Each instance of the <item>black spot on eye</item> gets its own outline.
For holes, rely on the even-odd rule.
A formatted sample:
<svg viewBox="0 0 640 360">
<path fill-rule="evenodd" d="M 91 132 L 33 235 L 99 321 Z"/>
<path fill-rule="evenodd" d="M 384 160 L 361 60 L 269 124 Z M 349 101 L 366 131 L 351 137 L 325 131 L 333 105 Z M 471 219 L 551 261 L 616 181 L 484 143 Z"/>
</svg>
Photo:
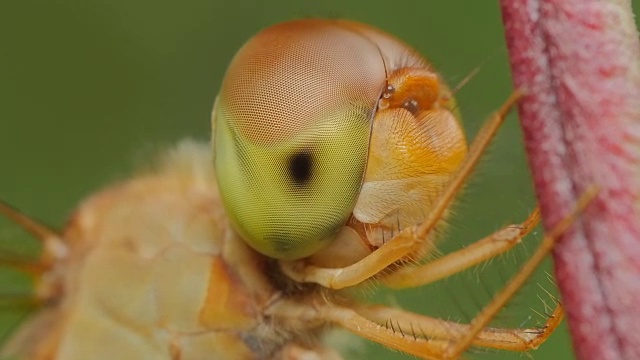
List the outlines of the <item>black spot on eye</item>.
<svg viewBox="0 0 640 360">
<path fill-rule="evenodd" d="M 288 163 L 288 170 L 291 177 L 295 184 L 299 186 L 305 186 L 309 181 L 313 173 L 313 157 L 311 153 L 307 150 L 303 150 L 296 153 L 289 158 Z"/>
</svg>

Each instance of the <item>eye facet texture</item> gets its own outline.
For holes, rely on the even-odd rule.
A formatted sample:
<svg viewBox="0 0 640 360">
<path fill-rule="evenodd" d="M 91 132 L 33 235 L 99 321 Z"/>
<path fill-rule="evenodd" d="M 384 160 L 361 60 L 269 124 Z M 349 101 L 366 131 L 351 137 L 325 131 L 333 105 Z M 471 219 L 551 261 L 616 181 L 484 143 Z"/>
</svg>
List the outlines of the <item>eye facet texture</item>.
<svg viewBox="0 0 640 360">
<path fill-rule="evenodd" d="M 357 24 L 338 21 L 304 20 L 280 24 L 262 31 L 242 47 L 233 60 L 226 74 L 213 116 L 215 165 L 221 194 L 228 214 L 236 228 L 250 245 L 267 256 L 282 259 L 294 259 L 308 256 L 324 246 L 345 223 L 351 214 L 360 190 L 366 166 L 372 121 L 378 100 L 383 89 L 390 60 L 386 59 L 381 48 L 397 46 L 393 44 L 379 44 L 375 38 L 382 36 L 365 27 L 360 29 Z"/>
<path fill-rule="evenodd" d="M 293 259 L 310 255 L 329 241 L 349 217 L 357 198 L 365 168 L 372 117 L 385 79 L 384 63 L 376 45 L 359 33 L 333 22 L 306 20 L 277 25 L 260 32 L 238 52 L 227 72 L 214 114 L 214 140 L 215 162 L 220 190 L 228 213 L 237 228 L 249 244 L 259 251 L 274 258 Z"/>
</svg>

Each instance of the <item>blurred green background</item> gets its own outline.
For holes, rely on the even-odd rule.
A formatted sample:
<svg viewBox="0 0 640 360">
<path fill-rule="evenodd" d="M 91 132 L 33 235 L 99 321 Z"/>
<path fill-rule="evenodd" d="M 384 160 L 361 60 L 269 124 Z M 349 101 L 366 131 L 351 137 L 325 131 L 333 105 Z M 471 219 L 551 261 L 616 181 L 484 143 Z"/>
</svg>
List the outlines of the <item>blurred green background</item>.
<svg viewBox="0 0 640 360">
<path fill-rule="evenodd" d="M 414 46 L 435 64 L 453 87 L 476 68 L 480 72 L 457 93 L 467 131 L 472 137 L 488 114 L 497 108 L 512 90 L 497 1 L 293 1 L 226 1 L 204 0 L 169 1 L 93 0 L 24 0 L 2 2 L 0 12 L 0 197 L 48 223 L 61 226 L 79 201 L 97 189 L 126 176 L 153 153 L 186 137 L 208 140 L 210 109 L 227 65 L 236 50 L 259 29 L 284 20 L 311 17 L 338 17 L 358 20 L 380 27 Z M 511 116 L 460 202 L 443 246 L 444 251 L 458 248 L 508 223 L 522 220 L 535 204 L 517 121 Z M 466 322 L 522 262 L 539 236 L 533 236 L 527 245 L 483 270 L 474 270 L 437 285 L 396 293 L 378 292 L 376 299 L 424 313 Z M 529 309 L 542 307 L 537 295 L 546 296 L 536 283 L 555 293 L 543 271 L 495 323 L 499 325 L 534 326 L 541 318 Z M 369 343 L 348 338 L 347 359 L 398 359 L 411 358 Z M 564 325 L 540 350 L 531 353 L 536 359 L 572 359 L 568 335 Z M 32 251 L 35 243 L 6 221 L 0 222 L 0 248 L 12 247 L 18 251 Z M 15 313 L 4 311 L 0 316 L 2 338 L 18 319 Z M 0 295 L 21 289 L 5 271 L 0 280 Z M 523 355 L 492 352 L 468 355 L 472 358 L 520 359 Z"/>
</svg>

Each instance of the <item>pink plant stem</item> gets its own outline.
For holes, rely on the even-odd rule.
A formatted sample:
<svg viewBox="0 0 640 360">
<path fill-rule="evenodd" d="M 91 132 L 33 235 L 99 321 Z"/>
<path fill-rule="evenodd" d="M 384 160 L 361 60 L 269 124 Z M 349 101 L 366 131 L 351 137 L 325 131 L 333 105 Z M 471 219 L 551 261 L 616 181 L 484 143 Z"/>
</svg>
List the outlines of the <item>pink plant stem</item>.
<svg viewBox="0 0 640 360">
<path fill-rule="evenodd" d="M 577 358 L 603 360 L 640 359 L 640 47 L 630 2 L 626 0 L 501 0 L 506 35 L 515 86 L 524 90 L 527 94 L 518 107 L 538 199 L 541 207 L 545 229 L 549 230 L 575 207 L 576 200 L 591 186 L 596 185 L 600 192 L 572 229 L 565 234 L 554 250 L 557 279 L 565 306 Z"/>
</svg>

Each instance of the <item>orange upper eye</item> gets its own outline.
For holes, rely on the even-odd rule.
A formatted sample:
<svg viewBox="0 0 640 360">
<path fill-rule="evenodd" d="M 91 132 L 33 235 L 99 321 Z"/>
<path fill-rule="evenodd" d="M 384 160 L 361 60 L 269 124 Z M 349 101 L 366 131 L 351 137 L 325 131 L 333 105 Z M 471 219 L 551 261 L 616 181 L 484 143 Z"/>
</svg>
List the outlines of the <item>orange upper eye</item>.
<svg viewBox="0 0 640 360">
<path fill-rule="evenodd" d="M 327 121 L 327 115 L 339 110 L 352 108 L 353 106 L 366 107 L 369 117 L 365 120 L 370 122 L 373 109 L 380 95 L 385 79 L 385 64 L 376 45 L 359 34 L 334 22 L 306 20 L 279 24 L 260 32 L 239 50 L 228 69 L 220 93 L 220 104 L 231 118 L 230 123 L 244 139 L 256 143 L 270 145 L 284 141 L 308 129 L 316 128 Z"/>
</svg>

